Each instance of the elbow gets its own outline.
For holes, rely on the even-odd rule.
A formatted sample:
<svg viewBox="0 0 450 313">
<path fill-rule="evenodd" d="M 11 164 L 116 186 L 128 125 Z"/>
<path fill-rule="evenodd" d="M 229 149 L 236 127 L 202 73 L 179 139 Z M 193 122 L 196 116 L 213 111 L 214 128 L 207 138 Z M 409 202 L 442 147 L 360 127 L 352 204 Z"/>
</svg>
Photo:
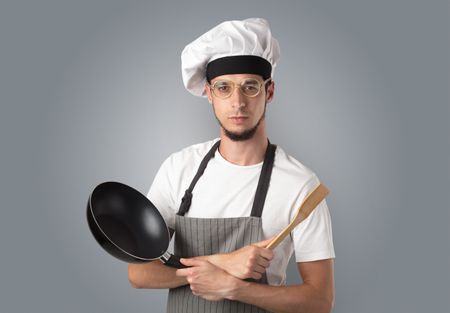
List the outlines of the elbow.
<svg viewBox="0 0 450 313">
<path fill-rule="evenodd" d="M 324 308 L 323 313 L 331 313 L 333 309 L 334 305 L 334 302 L 327 301 L 325 305 L 324 304 Z"/>
<path fill-rule="evenodd" d="M 319 312 L 324 313 L 331 313 L 334 307 L 334 301 L 335 303 L 334 295 L 333 297 L 324 299 L 323 304 L 322 310 Z"/>
<path fill-rule="evenodd" d="M 311 312 L 320 313 L 331 313 L 334 307 L 335 302 L 334 289 L 332 292 L 325 294 L 321 293 L 323 294 L 317 296 L 316 301 L 313 302 L 315 306 L 311 306 L 310 310 Z"/>
<path fill-rule="evenodd" d="M 128 267 L 128 279 L 130 284 L 132 288 L 139 289 L 143 287 L 139 284 L 137 277 L 138 277 L 136 269 L 135 269 L 133 264 L 129 264 Z"/>
</svg>

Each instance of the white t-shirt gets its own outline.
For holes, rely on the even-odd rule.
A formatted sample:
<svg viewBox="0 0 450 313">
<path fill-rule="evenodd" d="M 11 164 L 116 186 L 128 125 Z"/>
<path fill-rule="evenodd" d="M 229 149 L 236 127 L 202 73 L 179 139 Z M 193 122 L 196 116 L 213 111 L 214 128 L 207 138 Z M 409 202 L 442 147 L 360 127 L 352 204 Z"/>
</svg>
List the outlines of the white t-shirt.
<svg viewBox="0 0 450 313">
<path fill-rule="evenodd" d="M 240 166 L 226 161 L 217 150 L 215 156 L 209 162 L 205 171 L 194 188 L 191 206 L 185 217 L 208 218 L 221 218 L 250 216 L 259 177 L 263 163 L 247 166 Z M 317 176 L 308 168 L 295 159 L 285 153 L 283 149 L 277 146 L 271 179 L 261 218 L 264 237 L 266 239 L 274 237 L 289 224 L 296 214 L 299 207 L 303 200 L 319 183 Z M 274 251 L 274 258 L 266 272 L 269 284 L 274 285 L 286 284 L 286 270 L 290 256 L 295 252 L 296 262 L 304 262 L 331 258 L 335 257 L 332 234 L 332 229 L 330 212 L 324 199 L 313 211 L 308 218 L 296 227 L 290 236 L 286 237 Z M 184 193 L 194 177 L 203 158 L 218 138 L 204 143 L 193 145 L 171 155 L 165 160 L 160 168 L 148 193 L 148 197 L 161 213 L 170 228 L 175 229 L 175 216 L 178 211 Z"/>
</svg>

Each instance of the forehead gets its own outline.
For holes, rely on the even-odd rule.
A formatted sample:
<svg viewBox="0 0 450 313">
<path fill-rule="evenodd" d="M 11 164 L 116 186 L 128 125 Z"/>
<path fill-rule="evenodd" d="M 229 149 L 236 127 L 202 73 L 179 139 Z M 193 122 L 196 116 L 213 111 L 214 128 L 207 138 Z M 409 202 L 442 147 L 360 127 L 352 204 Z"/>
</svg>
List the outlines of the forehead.
<svg viewBox="0 0 450 313">
<path fill-rule="evenodd" d="M 262 77 L 260 75 L 252 74 L 226 74 L 228 75 L 224 75 L 218 76 L 213 79 L 212 79 L 211 83 L 213 83 L 220 80 L 227 80 L 232 81 L 237 83 L 242 81 L 243 80 L 251 78 L 259 80 L 262 80 Z"/>
</svg>

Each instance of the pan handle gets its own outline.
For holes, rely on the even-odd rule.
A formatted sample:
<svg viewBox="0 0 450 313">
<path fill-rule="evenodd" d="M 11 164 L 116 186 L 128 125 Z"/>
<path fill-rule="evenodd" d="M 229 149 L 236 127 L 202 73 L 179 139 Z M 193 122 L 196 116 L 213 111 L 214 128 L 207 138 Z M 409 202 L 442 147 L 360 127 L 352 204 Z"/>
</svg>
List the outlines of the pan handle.
<svg viewBox="0 0 450 313">
<path fill-rule="evenodd" d="M 171 267 L 181 269 L 181 268 L 185 268 L 188 267 L 184 265 L 180 262 L 180 258 L 166 251 L 160 258 L 161 262 L 166 265 Z"/>
</svg>

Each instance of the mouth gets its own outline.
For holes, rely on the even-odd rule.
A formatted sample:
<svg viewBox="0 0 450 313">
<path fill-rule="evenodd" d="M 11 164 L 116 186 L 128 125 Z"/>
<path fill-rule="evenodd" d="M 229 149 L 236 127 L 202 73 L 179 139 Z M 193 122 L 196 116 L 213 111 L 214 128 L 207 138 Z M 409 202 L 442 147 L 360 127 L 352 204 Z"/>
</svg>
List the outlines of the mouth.
<svg viewBox="0 0 450 313">
<path fill-rule="evenodd" d="M 234 124 L 240 124 L 244 123 L 247 118 L 248 120 L 248 116 L 231 116 L 227 119 L 231 120 Z"/>
</svg>

